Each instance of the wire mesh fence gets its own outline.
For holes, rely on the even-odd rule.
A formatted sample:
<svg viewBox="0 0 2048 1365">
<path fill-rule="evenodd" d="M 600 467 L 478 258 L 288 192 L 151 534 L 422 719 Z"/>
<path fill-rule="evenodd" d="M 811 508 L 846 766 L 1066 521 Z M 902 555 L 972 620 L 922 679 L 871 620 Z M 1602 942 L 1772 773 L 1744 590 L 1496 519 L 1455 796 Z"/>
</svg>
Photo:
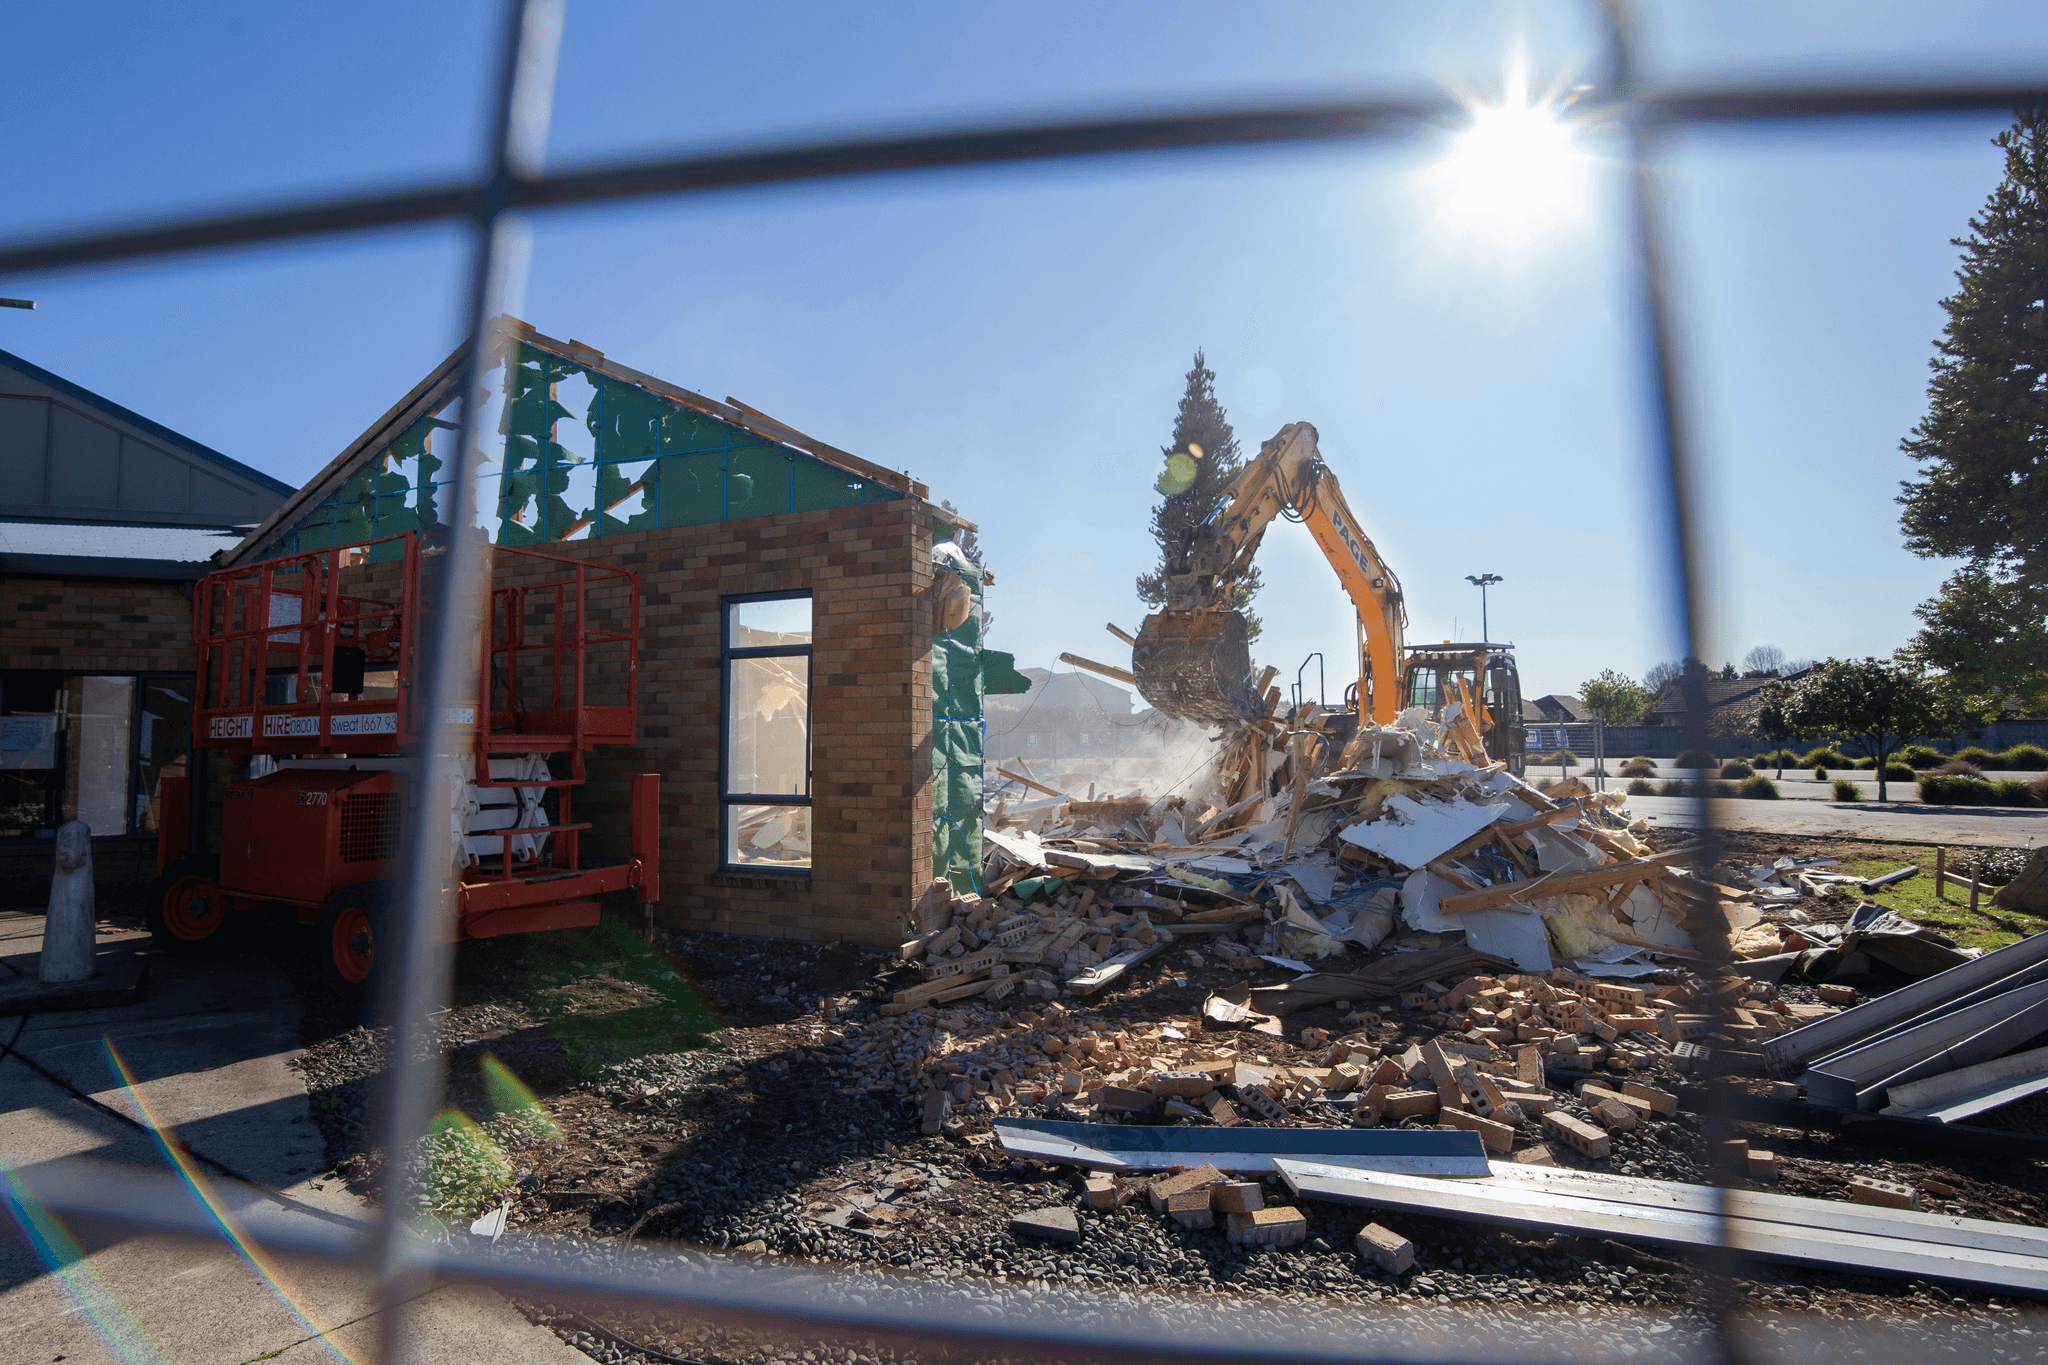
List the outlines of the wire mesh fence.
<svg viewBox="0 0 2048 1365">
<path fill-rule="evenodd" d="M 1333 1309 L 1325 1321 L 1157 1294 L 1143 1299 L 1030 1283 L 932 1284 L 914 1275 L 788 1268 L 708 1254 L 522 1240 L 484 1249 L 433 1239 L 409 1223 L 422 1175 L 417 1163 L 389 1162 L 378 1216 L 366 1226 L 345 1222 L 223 1177 L 183 1151 L 167 1124 L 143 1107 L 139 1117 L 161 1143 L 167 1174 L 68 1160 L 9 1175 L 9 1200 L 53 1265 L 78 1265 L 72 1227 L 160 1233 L 231 1245 L 289 1301 L 290 1265 L 330 1261 L 361 1268 L 380 1300 L 374 1340 L 350 1347 L 330 1323 L 306 1322 L 343 1359 L 407 1359 L 405 1305 L 435 1282 L 475 1283 L 586 1318 L 597 1337 L 672 1359 L 647 1341 L 678 1320 L 710 1325 L 742 1341 L 843 1345 L 857 1358 L 1059 1360 L 1420 1358 L 1513 1359 L 1655 1355 L 1704 1360 L 1780 1355 L 1846 1345 L 1840 1326 L 1768 1336 L 1727 1323 L 1747 1254 L 1725 1191 L 1691 1214 L 1704 1232 L 1681 1255 L 1699 1277 L 1697 1328 L 1622 1343 L 1604 1327 L 1521 1323 L 1479 1304 L 1372 1321 Z M 682 202 L 725 191 L 1039 162 L 1141 157 L 1178 150 L 1369 142 L 1458 124 L 1463 110 L 1449 97 L 1397 93 L 1340 101 L 995 125 L 643 159 L 551 171 L 542 166 L 562 18 L 561 0 L 508 0 L 498 51 L 489 164 L 477 179 L 0 244 L 0 277 L 446 222 L 467 224 L 473 243 L 464 325 L 471 344 L 461 394 L 504 352 L 491 327 L 520 283 L 519 221 L 550 210 L 660 198 Z M 1698 462 L 1689 445 L 1687 372 L 1678 359 L 1658 167 L 1663 140 L 1675 129 L 1998 112 L 2048 101 L 2048 82 L 1645 87 L 1627 12 L 1617 1 L 1605 8 L 1606 70 L 1572 115 L 1619 129 L 1626 145 L 1631 328 L 1652 421 L 1642 458 L 1669 558 L 1660 566 L 1683 653 L 1697 657 L 1703 606 Z M 424 801 L 405 831 L 408 938 L 382 1016 L 395 1037 L 379 1132 L 386 1153 L 417 1152 L 443 1089 L 435 1026 L 449 994 L 449 827 Z M 484 569 L 480 542 L 459 536 L 421 567 L 433 628 L 421 651 L 425 714 L 443 718 L 474 671 Z M 480 403 L 464 402 L 459 444 L 444 473 L 450 525 L 475 525 Z M 137 1327 L 106 1294 L 81 1281 L 75 1292 L 105 1323 L 102 1334 L 118 1355 Z M 424 752 L 458 752 L 465 742 L 450 728 Z M 1707 1134 L 1727 1133 L 1733 1114 L 1707 1112 Z M 1705 716 L 1693 715 L 1690 744 L 1707 748 Z M 1885 1355 L 1882 1337 L 1847 1344 Z M 1713 847 L 1705 800 L 1695 820 Z"/>
</svg>

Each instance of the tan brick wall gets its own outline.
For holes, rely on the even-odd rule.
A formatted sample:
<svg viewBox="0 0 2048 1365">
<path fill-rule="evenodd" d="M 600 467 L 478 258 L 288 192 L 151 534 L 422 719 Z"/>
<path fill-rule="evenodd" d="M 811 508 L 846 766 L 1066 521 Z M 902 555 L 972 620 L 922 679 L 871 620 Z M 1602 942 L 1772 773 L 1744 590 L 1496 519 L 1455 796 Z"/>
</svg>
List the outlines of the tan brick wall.
<svg viewBox="0 0 2048 1365">
<path fill-rule="evenodd" d="M 576 794 L 572 817 L 601 825 L 585 847 L 589 861 L 623 858 L 626 852 L 624 815 L 631 773 L 653 771 L 662 777 L 662 895 L 656 917 L 671 926 L 819 941 L 895 942 L 916 892 L 931 879 L 930 603 L 932 506 L 907 499 L 686 528 L 641 532 L 546 547 L 546 552 L 632 570 L 642 578 L 638 743 L 633 751 L 599 750 L 589 764 L 590 783 Z M 813 866 L 808 882 L 719 876 L 720 600 L 733 595 L 806 590 L 813 594 Z M 514 556 L 498 556 L 495 582 L 507 585 L 533 571 Z"/>
</svg>

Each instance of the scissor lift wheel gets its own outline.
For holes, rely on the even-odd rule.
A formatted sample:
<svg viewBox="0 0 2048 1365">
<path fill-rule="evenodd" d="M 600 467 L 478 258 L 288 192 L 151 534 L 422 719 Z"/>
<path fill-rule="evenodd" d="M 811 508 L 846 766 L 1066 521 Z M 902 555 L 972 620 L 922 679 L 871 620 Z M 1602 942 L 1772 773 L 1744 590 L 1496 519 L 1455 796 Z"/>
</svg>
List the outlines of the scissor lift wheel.
<svg viewBox="0 0 2048 1365">
<path fill-rule="evenodd" d="M 379 976 L 379 966 L 394 956 L 396 928 L 388 911 L 392 900 L 389 882 L 366 882 L 339 889 L 327 899 L 318 925 L 316 944 L 324 980 L 339 993 L 355 999 L 366 996 Z"/>
<path fill-rule="evenodd" d="M 159 877 L 152 886 L 146 920 L 156 946 L 183 957 L 205 955 L 224 950 L 231 938 L 226 902 L 212 868 L 190 859 L 179 862 Z"/>
</svg>

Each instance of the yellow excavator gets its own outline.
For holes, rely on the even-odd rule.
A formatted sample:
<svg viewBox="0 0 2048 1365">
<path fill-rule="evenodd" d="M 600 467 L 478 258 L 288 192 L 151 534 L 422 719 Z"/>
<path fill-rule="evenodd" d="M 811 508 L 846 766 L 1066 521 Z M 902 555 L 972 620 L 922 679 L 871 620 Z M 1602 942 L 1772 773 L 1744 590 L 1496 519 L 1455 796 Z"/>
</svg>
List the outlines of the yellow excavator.
<svg viewBox="0 0 2048 1365">
<path fill-rule="evenodd" d="M 1164 579 L 1166 606 L 1147 617 L 1133 647 L 1133 676 L 1145 701 L 1166 714 L 1203 724 L 1233 727 L 1264 722 L 1272 708 L 1253 680 L 1246 619 L 1234 604 L 1236 584 L 1250 568 L 1266 528 L 1279 515 L 1305 523 L 1353 602 L 1357 615 L 1359 678 L 1346 702 L 1355 721 L 1387 725 L 1406 707 L 1423 706 L 1435 720 L 1455 701 L 1476 726 L 1489 756 L 1522 771 L 1524 736 L 1518 675 L 1510 648 L 1487 642 L 1407 647 L 1403 588 L 1347 506 L 1337 480 L 1319 455 L 1316 430 L 1308 423 L 1293 423 L 1266 442 L 1228 490 L 1228 502 L 1170 551 Z"/>
</svg>

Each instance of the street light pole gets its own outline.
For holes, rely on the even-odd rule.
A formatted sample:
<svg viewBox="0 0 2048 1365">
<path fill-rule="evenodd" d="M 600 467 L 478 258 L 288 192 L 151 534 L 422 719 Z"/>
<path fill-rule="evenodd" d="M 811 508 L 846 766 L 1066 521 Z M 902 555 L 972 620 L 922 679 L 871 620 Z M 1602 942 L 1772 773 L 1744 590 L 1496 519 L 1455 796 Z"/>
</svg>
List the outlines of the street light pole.
<svg viewBox="0 0 2048 1365">
<path fill-rule="evenodd" d="M 1482 622 L 1481 643 L 1490 643 L 1490 635 L 1487 619 L 1486 589 L 1490 586 L 1504 581 L 1500 575 L 1489 573 L 1481 575 L 1467 575 L 1467 581 L 1479 587 L 1482 595 Z"/>
</svg>

